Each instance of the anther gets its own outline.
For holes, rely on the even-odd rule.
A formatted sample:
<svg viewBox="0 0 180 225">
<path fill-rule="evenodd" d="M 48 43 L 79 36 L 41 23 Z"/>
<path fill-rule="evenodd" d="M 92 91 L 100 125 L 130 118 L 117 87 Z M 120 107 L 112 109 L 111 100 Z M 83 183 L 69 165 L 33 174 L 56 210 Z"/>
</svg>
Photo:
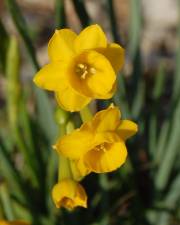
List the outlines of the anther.
<svg viewBox="0 0 180 225">
<path fill-rule="evenodd" d="M 82 75 L 81 74 L 81 79 L 85 79 L 87 74 L 88 74 L 88 71 L 86 69 Z"/>
<path fill-rule="evenodd" d="M 93 67 L 92 66 L 89 70 L 90 73 L 94 75 L 96 73 L 96 69 Z"/>
<path fill-rule="evenodd" d="M 105 152 L 106 150 L 104 143 L 101 144 L 95 147 L 95 150 L 100 151 L 101 151 Z"/>
<path fill-rule="evenodd" d="M 91 67 L 85 64 L 81 63 L 79 63 L 78 65 L 77 63 L 75 70 L 76 74 L 80 76 L 81 79 L 86 79 L 87 75 L 89 74 L 90 75 L 94 75 L 96 73 L 96 69 L 93 67 Z"/>
</svg>

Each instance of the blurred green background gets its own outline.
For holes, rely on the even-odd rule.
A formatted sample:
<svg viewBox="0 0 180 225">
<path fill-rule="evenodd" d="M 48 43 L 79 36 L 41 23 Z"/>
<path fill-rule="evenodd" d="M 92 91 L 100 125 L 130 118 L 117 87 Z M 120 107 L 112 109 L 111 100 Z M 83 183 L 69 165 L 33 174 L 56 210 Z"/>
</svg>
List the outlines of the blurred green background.
<svg viewBox="0 0 180 225">
<path fill-rule="evenodd" d="M 23 219 L 29 221 L 34 225 L 78 225 L 82 224 L 99 225 L 180 225 L 180 105 L 180 1 L 176 0 L 83 0 L 47 0 L 0 0 L 0 7 L 0 162 L 0 218 L 11 220 L 16 219 Z M 126 50 L 126 62 L 123 69 L 118 77 L 118 90 L 112 101 L 121 108 L 123 117 L 136 121 L 139 125 L 139 133 L 127 143 L 129 154 L 127 163 L 114 173 L 98 175 L 92 174 L 85 178 L 82 182 L 86 189 L 89 197 L 88 209 L 77 209 L 72 212 L 56 209 L 52 202 L 51 195 L 51 190 L 57 179 L 57 156 L 51 147 L 59 133 L 59 126 L 66 121 L 57 118 L 56 113 L 57 107 L 52 95 L 35 87 L 32 81 L 34 74 L 40 67 L 48 62 L 47 51 L 47 43 L 56 28 L 70 27 L 77 32 L 91 23 L 97 23 L 101 25 L 110 40 L 121 44 Z M 97 101 L 93 107 L 99 109 L 108 105 L 110 101 Z M 80 120 L 76 112 L 69 116 L 78 124 Z"/>
</svg>

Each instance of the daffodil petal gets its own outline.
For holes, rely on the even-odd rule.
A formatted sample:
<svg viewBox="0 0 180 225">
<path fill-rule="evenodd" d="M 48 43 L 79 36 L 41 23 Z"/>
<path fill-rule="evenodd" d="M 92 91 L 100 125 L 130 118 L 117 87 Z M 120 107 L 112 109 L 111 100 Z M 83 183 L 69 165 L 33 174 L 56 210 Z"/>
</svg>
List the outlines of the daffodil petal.
<svg viewBox="0 0 180 225">
<path fill-rule="evenodd" d="M 102 143 L 112 143 L 117 142 L 121 140 L 120 136 L 115 132 L 109 131 L 107 131 L 103 132 L 105 131 L 97 132 L 95 130 L 94 139 L 94 143 L 95 143 L 94 145 L 96 146 Z"/>
<path fill-rule="evenodd" d="M 87 76 L 86 84 L 88 88 L 91 92 L 94 97 L 96 98 L 96 96 L 102 96 L 102 98 L 110 92 L 113 86 L 116 79 L 116 76 L 113 70 L 111 65 L 107 59 L 102 55 L 94 51 L 90 51 L 88 55 L 87 56 L 87 63 L 93 67 L 91 68 L 94 68 L 96 72 L 92 75 L 88 77 Z"/>
<path fill-rule="evenodd" d="M 99 53 L 95 51 L 89 50 L 91 51 L 86 51 L 77 57 L 76 61 L 76 65 L 80 64 L 84 64 L 88 65 L 89 69 L 89 70 L 87 74 L 84 79 L 76 73 L 75 70 L 71 72 L 69 77 L 69 81 L 72 87 L 80 93 L 87 96 L 94 98 L 106 98 L 106 95 L 111 91 L 116 80 L 116 75 L 110 63 L 106 58 L 106 57 Z"/>
<path fill-rule="evenodd" d="M 55 204 L 57 208 L 64 207 L 71 210 L 76 207 L 79 206 L 87 208 L 87 196 L 85 191 L 83 187 L 77 182 L 73 180 L 69 179 L 64 179 L 54 186 L 52 192 L 52 197 Z"/>
<path fill-rule="evenodd" d="M 134 135 L 138 130 L 138 128 L 137 124 L 129 120 L 121 120 L 121 122 L 117 130 L 117 132 L 121 139 L 125 140 L 130 137 Z"/>
<path fill-rule="evenodd" d="M 127 156 L 127 150 L 125 145 L 123 141 L 119 142 L 118 142 L 111 144 L 111 146 L 108 150 L 104 151 L 102 151 L 92 150 L 85 154 L 84 158 L 84 162 L 87 167 L 93 172 L 97 173 L 101 173 L 110 172 L 115 170 L 121 166 L 125 161 Z"/>
<path fill-rule="evenodd" d="M 10 221 L 0 220 L 0 225 L 30 225 L 30 223 L 18 220 L 14 221 Z"/>
<path fill-rule="evenodd" d="M 33 80 L 36 85 L 41 88 L 52 91 L 57 91 L 62 87 L 67 86 L 68 81 L 67 76 L 68 65 L 63 63 L 62 65 L 60 62 L 54 62 L 44 66 L 41 70 L 37 72 Z"/>
<path fill-rule="evenodd" d="M 116 91 L 117 87 L 117 83 L 115 82 L 111 90 L 106 94 L 102 96 L 103 95 L 97 95 L 97 99 L 108 99 L 112 98 Z"/>
<path fill-rule="evenodd" d="M 97 25 L 91 25 L 86 28 L 79 34 L 75 40 L 74 44 L 76 52 L 77 53 L 79 53 L 85 50 L 99 48 L 105 48 L 107 45 L 107 40 L 105 35 L 100 26 L 96 24 Z"/>
<path fill-rule="evenodd" d="M 96 113 L 92 121 L 92 125 L 93 129 L 97 132 L 110 131 L 115 131 L 117 127 L 118 127 L 120 122 L 120 118 L 121 114 L 119 109 L 118 108 L 118 107 L 111 106 L 107 108 L 107 109 L 99 111 L 100 112 Z"/>
<path fill-rule="evenodd" d="M 75 180 L 79 181 L 84 177 L 90 173 L 90 170 L 85 166 L 82 156 L 80 159 L 76 160 L 70 160 L 70 164 L 72 169 L 73 177 Z"/>
<path fill-rule="evenodd" d="M 71 112 L 78 111 L 79 111 L 88 104 L 91 100 L 90 98 L 83 96 L 74 91 L 71 87 L 67 85 L 68 86 L 62 86 L 60 91 L 55 93 L 56 99 L 57 101 L 60 106 L 64 109 Z"/>
<path fill-rule="evenodd" d="M 68 29 L 62 29 L 60 30 L 56 30 L 49 42 L 48 45 L 48 51 L 49 57 L 51 61 L 64 60 L 68 60 L 75 54 L 74 49 L 74 42 L 77 36 L 72 30 Z"/>
<path fill-rule="evenodd" d="M 65 156 L 71 159 L 78 159 L 90 149 L 92 148 L 92 146 L 93 134 L 90 132 L 85 130 L 83 131 L 79 131 L 79 129 L 76 130 L 69 134 L 64 136 L 57 141 L 56 148 L 57 151 Z"/>
<path fill-rule="evenodd" d="M 119 45 L 115 43 L 110 43 L 112 44 L 108 44 L 106 48 L 104 48 L 97 50 L 99 52 L 103 54 L 110 62 L 115 72 L 118 73 L 119 71 L 122 67 L 124 63 L 125 58 L 124 53 L 124 49 Z"/>
</svg>

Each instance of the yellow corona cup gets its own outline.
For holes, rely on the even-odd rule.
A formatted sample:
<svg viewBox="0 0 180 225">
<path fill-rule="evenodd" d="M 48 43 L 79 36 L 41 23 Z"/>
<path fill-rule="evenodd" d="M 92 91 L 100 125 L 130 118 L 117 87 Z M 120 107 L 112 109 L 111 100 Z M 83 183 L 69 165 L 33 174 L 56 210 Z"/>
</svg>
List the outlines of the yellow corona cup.
<svg viewBox="0 0 180 225">
<path fill-rule="evenodd" d="M 92 172 L 101 173 L 106 172 L 110 172 L 116 169 L 122 165 L 125 161 L 127 156 L 127 150 L 125 144 L 125 140 L 133 135 L 137 132 L 137 126 L 134 122 L 127 120 L 120 120 L 120 110 L 116 107 L 112 106 L 107 109 L 98 112 L 91 121 L 83 124 L 80 129 L 75 130 L 70 134 L 64 136 L 58 140 L 56 146 L 56 150 L 60 153 L 76 162 L 79 169 L 82 173 L 87 174 L 87 170 Z"/>
<path fill-rule="evenodd" d="M 29 225 L 31 224 L 23 221 L 10 221 L 0 220 L 0 225 Z"/>
<path fill-rule="evenodd" d="M 69 29 L 56 30 L 49 42 L 48 46 L 48 50 L 50 61 L 50 63 L 42 68 L 35 76 L 34 81 L 38 87 L 55 92 L 56 98 L 61 107 L 68 111 L 79 111 L 93 99 L 106 99 L 111 98 L 115 91 L 116 87 L 116 74 L 121 68 L 124 62 L 124 49 L 117 44 L 113 43 L 109 44 L 103 31 L 98 25 L 91 25 L 86 28 L 78 35 Z"/>
<path fill-rule="evenodd" d="M 76 207 L 79 206 L 86 208 L 87 206 L 87 196 L 85 191 L 83 187 L 77 182 L 71 179 L 63 179 L 53 187 L 52 193 L 52 197 L 55 204 L 57 208 L 64 207 L 70 210 L 71 210 Z"/>
</svg>

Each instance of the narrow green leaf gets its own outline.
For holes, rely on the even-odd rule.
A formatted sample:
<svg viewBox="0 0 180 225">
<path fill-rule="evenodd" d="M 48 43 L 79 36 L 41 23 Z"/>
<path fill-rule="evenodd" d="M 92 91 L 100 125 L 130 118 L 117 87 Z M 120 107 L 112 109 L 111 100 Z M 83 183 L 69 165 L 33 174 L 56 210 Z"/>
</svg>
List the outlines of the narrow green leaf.
<svg viewBox="0 0 180 225">
<path fill-rule="evenodd" d="M 125 79 L 123 75 L 124 74 L 122 74 L 117 77 L 117 90 L 114 96 L 113 97 L 113 101 L 115 104 L 115 105 L 119 106 L 120 109 L 122 113 L 124 119 L 125 118 L 130 118 L 130 112 L 129 105 L 127 100 L 127 96 L 125 84 Z"/>
<path fill-rule="evenodd" d="M 26 203 L 25 194 L 24 196 L 22 181 L 19 175 L 14 167 L 13 163 L 10 158 L 10 156 L 5 149 L 3 145 L 3 143 L 1 139 L 0 141 L 1 145 L 0 146 L 0 157 L 1 159 L 0 168 L 2 172 L 1 174 L 6 176 L 5 177 L 8 182 L 9 185 L 10 183 L 10 186 L 19 200 L 24 203 L 25 201 Z"/>
<path fill-rule="evenodd" d="M 20 204 L 16 201 L 12 199 L 11 198 L 11 203 L 13 207 L 14 213 L 16 217 L 16 218 L 20 218 L 25 221 L 31 222 L 33 219 L 32 220 L 32 215 L 28 208 L 27 208 Z"/>
<path fill-rule="evenodd" d="M 136 118 L 135 118 L 136 120 L 140 113 L 144 102 L 145 96 L 145 82 L 142 80 L 144 79 L 142 76 L 142 67 L 141 52 L 139 47 L 139 45 L 135 54 L 132 62 L 133 66 L 133 70 L 130 78 L 129 87 L 128 87 L 131 91 L 128 92 L 128 99 L 130 107 L 131 108 L 130 111 Z"/>
<path fill-rule="evenodd" d="M 165 71 L 165 67 L 164 62 L 162 62 L 159 67 L 158 70 L 157 74 L 155 76 L 155 82 L 152 95 L 154 99 L 155 100 L 159 99 L 164 91 L 165 87 L 166 75 Z"/>
<path fill-rule="evenodd" d="M 84 28 L 90 24 L 90 18 L 88 14 L 83 1 L 81 0 L 72 0 L 74 7 L 78 16 L 80 20 L 81 24 Z"/>
<path fill-rule="evenodd" d="M 56 25 L 54 26 L 58 29 L 65 27 L 66 23 L 66 17 L 64 9 L 64 0 L 56 0 L 55 3 L 55 23 Z"/>
<path fill-rule="evenodd" d="M 164 153 L 164 159 L 162 160 L 156 175 L 155 183 L 157 188 L 160 190 L 163 190 L 166 186 L 170 177 L 171 172 L 173 168 L 176 157 L 178 153 L 180 141 L 179 137 L 180 129 L 180 125 L 179 127 L 180 121 L 180 102 L 178 106 L 175 110 L 175 111 L 172 122 L 171 130 L 169 133 L 169 140 Z"/>
<path fill-rule="evenodd" d="M 107 0 L 108 9 L 109 13 L 109 17 L 111 25 L 111 28 L 113 36 L 115 42 L 120 43 L 121 43 L 121 40 L 119 32 L 118 34 L 117 24 L 116 17 L 114 9 L 114 1 L 110 0 Z"/>
<path fill-rule="evenodd" d="M 12 133 L 13 131 L 17 126 L 18 110 L 18 104 L 20 97 L 20 78 L 19 74 L 20 66 L 20 59 L 19 48 L 17 40 L 15 37 L 11 37 L 7 52 L 6 65 L 6 71 L 7 83 L 6 92 L 7 104 L 7 108 L 9 123 Z"/>
<path fill-rule="evenodd" d="M 168 208 L 170 210 L 174 210 L 178 201 L 180 198 L 180 175 L 178 175 L 173 182 L 165 199 L 162 204 L 163 206 Z M 158 221 L 158 225 L 169 225 L 170 223 L 170 219 L 171 215 L 167 212 L 162 212 L 157 220 Z"/>
<path fill-rule="evenodd" d="M 23 141 L 20 132 L 18 125 L 18 118 L 20 115 L 20 106 L 21 96 L 20 89 L 19 66 L 20 60 L 19 49 L 17 41 L 15 37 L 11 37 L 8 49 L 7 56 L 6 65 L 7 87 L 6 93 L 7 99 L 7 107 L 8 117 L 11 133 L 15 143 L 18 147 L 18 148 L 22 153 L 25 159 L 29 169 L 31 176 L 32 180 L 36 186 L 38 182 L 37 176 L 34 169 L 35 169 L 34 159 L 31 155 L 31 153 Z"/>
<path fill-rule="evenodd" d="M 179 18 L 178 29 L 177 36 L 178 44 L 177 42 L 176 55 L 176 64 L 175 71 L 174 80 L 173 89 L 173 93 L 172 97 L 173 101 L 177 101 L 175 100 L 178 99 L 180 95 L 180 62 L 179 64 L 180 60 L 180 17 Z M 180 10 L 178 6 L 178 11 L 180 16 Z M 180 6 L 180 4 L 178 1 L 179 5 Z"/>
<path fill-rule="evenodd" d="M 150 153 L 153 158 L 156 158 L 157 150 L 156 151 L 157 139 L 157 118 L 155 114 L 153 113 L 154 114 L 150 117 L 149 124 L 149 136 L 148 141 L 149 139 L 149 147 Z"/>
<path fill-rule="evenodd" d="M 10 12 L 13 20 L 18 30 L 24 41 L 25 45 L 25 46 L 30 57 L 35 70 L 39 70 L 39 66 L 36 57 L 35 51 L 31 40 L 29 36 L 28 27 L 24 18 L 15 0 L 7 0 L 7 5 Z M 40 120 L 40 123 L 44 129 L 42 130 L 46 131 L 46 135 L 52 140 L 54 138 L 53 136 L 55 132 L 55 127 L 53 122 L 53 112 L 52 107 L 49 102 L 46 93 L 45 93 L 34 86 L 34 91 L 36 96 L 38 112 Z M 45 124 L 47 124 L 46 128 Z"/>
<path fill-rule="evenodd" d="M 139 81 L 137 90 L 137 94 L 134 97 L 132 108 L 132 114 L 133 118 L 136 118 L 136 120 L 139 116 L 143 107 L 145 99 L 145 83 L 143 81 Z"/>
<path fill-rule="evenodd" d="M 167 120 L 163 123 L 157 142 L 156 155 L 154 158 L 155 161 L 158 165 L 161 162 L 164 156 L 164 152 L 166 151 L 167 143 L 169 139 L 168 135 L 169 127 L 169 122 L 171 121 Z"/>
<path fill-rule="evenodd" d="M 132 58 L 132 60 L 135 56 L 139 46 L 141 35 L 141 25 L 142 21 L 141 10 L 141 1 L 139 0 L 131 0 L 130 3 L 130 20 L 129 41 L 129 45 L 128 47 L 130 55 Z"/>
<path fill-rule="evenodd" d="M 32 61 L 33 65 L 36 71 L 37 70 L 39 69 L 39 66 L 35 55 L 35 51 L 29 35 L 28 27 L 25 20 L 24 19 L 18 5 L 17 4 L 15 0 L 6 0 L 7 6 L 15 24 L 24 41 L 29 55 Z"/>
<path fill-rule="evenodd" d="M 1 21 L 0 19 L 0 68 L 2 68 L 2 71 L 5 72 L 6 58 L 6 53 L 9 41 L 9 37 L 2 22 Z"/>
<path fill-rule="evenodd" d="M 0 184 L 0 198 L 4 209 L 5 215 L 8 220 L 13 220 L 14 218 L 14 213 L 11 201 L 9 192 L 7 188 L 7 185 L 5 183 L 1 183 L 3 184 Z"/>
<path fill-rule="evenodd" d="M 55 123 L 54 118 L 55 116 L 54 111 L 52 108 L 52 106 L 49 101 L 44 91 L 41 90 L 34 87 L 35 95 L 36 93 L 37 107 L 37 113 L 38 111 L 37 117 L 37 121 L 42 129 L 44 133 L 48 139 L 50 143 L 53 143 L 57 135 L 57 130 L 58 132 L 57 126 Z"/>
</svg>

